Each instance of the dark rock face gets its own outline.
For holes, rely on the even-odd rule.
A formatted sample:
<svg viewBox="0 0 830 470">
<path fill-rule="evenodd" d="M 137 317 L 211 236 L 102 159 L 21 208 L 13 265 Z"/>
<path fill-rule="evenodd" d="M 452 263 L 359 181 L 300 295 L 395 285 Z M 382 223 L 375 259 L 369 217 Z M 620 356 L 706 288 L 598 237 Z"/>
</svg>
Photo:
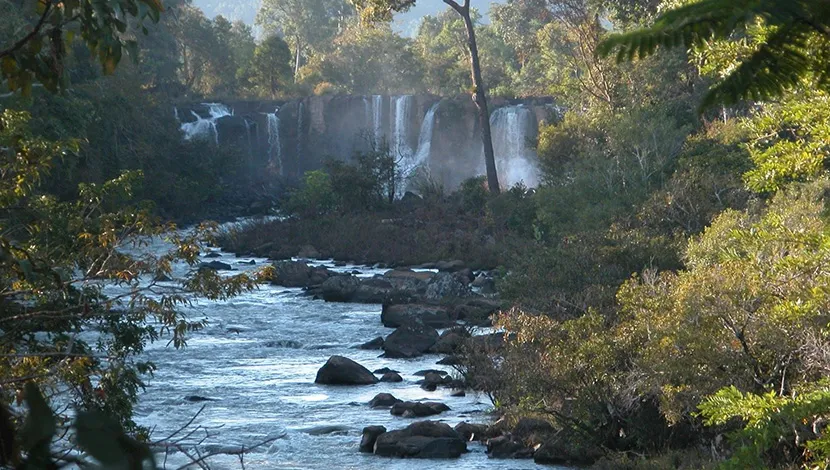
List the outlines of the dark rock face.
<svg viewBox="0 0 830 470">
<path fill-rule="evenodd" d="M 436 344 L 431 347 L 430 352 L 441 354 L 453 354 L 459 351 L 471 335 L 465 328 L 459 327 L 446 330 L 442 332 Z"/>
<path fill-rule="evenodd" d="M 454 325 L 455 323 L 451 317 L 449 309 L 445 307 L 419 304 L 405 304 L 391 305 L 385 304 L 382 309 L 381 320 L 384 326 L 395 328 L 408 324 L 415 323 L 420 323 L 435 328 L 446 328 Z"/>
<path fill-rule="evenodd" d="M 233 270 L 232 265 L 218 261 L 212 261 L 210 262 L 204 262 L 199 265 L 198 269 L 205 269 L 218 270 L 216 271 L 223 270 Z"/>
<path fill-rule="evenodd" d="M 454 430 L 466 441 L 479 440 L 485 440 L 490 437 L 491 433 L 488 426 L 484 424 L 478 424 L 462 422 L 455 426 Z"/>
<path fill-rule="evenodd" d="M 304 263 L 297 261 L 281 261 L 274 264 L 276 273 L 272 283 L 286 287 L 308 287 L 321 284 L 329 278 L 330 274 L 328 270 L 324 268 L 313 268 Z"/>
<path fill-rule="evenodd" d="M 437 301 L 447 299 L 454 299 L 467 297 L 471 295 L 470 287 L 461 282 L 454 274 L 443 272 L 439 272 L 428 282 L 424 296 L 426 300 L 433 301 Z"/>
<path fill-rule="evenodd" d="M 404 402 L 400 401 L 391 406 L 390 414 L 397 416 L 402 416 L 406 418 L 425 417 L 436 415 L 451 409 L 447 405 L 437 402 Z"/>
<path fill-rule="evenodd" d="M 403 401 L 399 399 L 388 393 L 379 393 L 368 403 L 371 408 L 391 407 Z"/>
<path fill-rule="evenodd" d="M 384 357 L 395 358 L 407 358 L 416 357 L 425 353 L 437 342 L 439 335 L 435 329 L 424 325 L 406 325 L 397 329 L 385 339 L 383 349 L 385 352 Z"/>
<path fill-rule="evenodd" d="M 363 453 L 372 453 L 378 436 L 379 436 L 387 431 L 385 427 L 381 426 L 368 426 L 363 429 L 361 441 L 359 448 L 359 451 Z"/>
<path fill-rule="evenodd" d="M 403 379 L 398 373 L 392 372 L 387 372 L 381 377 L 380 382 L 391 382 L 395 383 L 404 381 L 403 380 Z"/>
<path fill-rule="evenodd" d="M 467 451 L 465 442 L 448 424 L 431 421 L 415 422 L 403 429 L 384 433 L 378 436 L 375 442 L 374 451 L 376 455 L 391 457 L 418 458 L 457 458 Z"/>
<path fill-rule="evenodd" d="M 314 383 L 333 385 L 365 385 L 374 384 L 379 381 L 369 370 L 350 359 L 340 356 L 332 356 L 318 372 Z"/>
<path fill-rule="evenodd" d="M 358 349 L 369 350 L 377 350 L 382 349 L 384 342 L 383 337 L 377 337 L 377 338 L 362 344 L 357 347 Z"/>
</svg>

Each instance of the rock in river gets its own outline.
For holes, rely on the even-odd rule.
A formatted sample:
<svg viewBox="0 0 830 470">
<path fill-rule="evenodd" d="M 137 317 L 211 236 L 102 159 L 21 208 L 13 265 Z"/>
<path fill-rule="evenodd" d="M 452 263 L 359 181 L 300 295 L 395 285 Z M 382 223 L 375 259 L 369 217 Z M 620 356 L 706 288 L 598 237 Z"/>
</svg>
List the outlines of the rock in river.
<svg viewBox="0 0 830 470">
<path fill-rule="evenodd" d="M 400 401 L 397 403 L 393 404 L 390 413 L 396 416 L 402 416 L 406 418 L 415 417 L 426 417 L 439 414 L 450 409 L 447 405 L 439 402 L 404 402 Z"/>
<path fill-rule="evenodd" d="M 367 369 L 354 361 L 345 357 L 335 355 L 330 357 L 328 361 L 319 369 L 314 383 L 333 385 L 365 385 L 378 383 L 378 379 Z"/>
<path fill-rule="evenodd" d="M 398 328 L 385 339 L 383 349 L 385 352 L 384 357 L 393 358 L 409 358 L 419 356 L 426 352 L 435 344 L 439 337 L 437 332 L 434 328 L 424 325 L 414 324 L 410 324 Z"/>
<path fill-rule="evenodd" d="M 384 326 L 395 328 L 412 323 L 419 323 L 436 328 L 445 328 L 456 325 L 447 307 L 421 304 L 402 304 L 394 305 L 384 304 L 382 309 L 381 320 Z"/>
<path fill-rule="evenodd" d="M 457 458 L 467 451 L 466 444 L 459 434 L 447 424 L 433 421 L 424 421 L 411 424 L 404 429 L 382 433 L 376 439 L 374 446 L 374 453 L 380 456 L 414 458 Z"/>
</svg>

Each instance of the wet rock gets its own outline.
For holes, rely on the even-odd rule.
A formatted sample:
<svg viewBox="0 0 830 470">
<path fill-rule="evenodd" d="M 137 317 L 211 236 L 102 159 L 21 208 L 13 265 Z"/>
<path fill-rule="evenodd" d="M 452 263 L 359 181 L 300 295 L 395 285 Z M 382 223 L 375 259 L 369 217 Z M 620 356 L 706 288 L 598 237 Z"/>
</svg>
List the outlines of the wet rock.
<svg viewBox="0 0 830 470">
<path fill-rule="evenodd" d="M 403 429 L 380 434 L 376 439 L 374 449 L 376 455 L 391 457 L 420 458 L 457 458 L 467 451 L 466 444 L 457 433 L 448 424 L 431 421 L 415 422 Z"/>
<path fill-rule="evenodd" d="M 375 374 L 384 374 L 392 372 L 393 373 L 399 373 L 399 371 L 386 367 L 382 367 L 384 368 L 377 369 L 372 372 Z"/>
<path fill-rule="evenodd" d="M 232 265 L 218 261 L 212 261 L 210 262 L 204 262 L 199 265 L 198 269 L 209 269 L 218 271 L 223 270 L 233 270 Z"/>
<path fill-rule="evenodd" d="M 471 284 L 475 277 L 475 276 L 471 268 L 465 268 L 460 270 L 455 273 L 455 277 L 461 282 L 465 284 Z"/>
<path fill-rule="evenodd" d="M 396 270 L 387 271 L 384 275 L 385 278 L 398 279 L 414 279 L 420 281 L 428 281 L 436 274 L 428 271 L 414 271 L 410 269 L 394 269 Z"/>
<path fill-rule="evenodd" d="M 377 350 L 382 349 L 384 342 L 383 337 L 378 337 L 356 347 L 359 349 L 368 350 Z"/>
<path fill-rule="evenodd" d="M 447 371 L 442 370 L 432 369 L 427 369 L 425 370 L 420 370 L 414 373 L 413 375 L 418 376 L 425 377 L 426 375 L 431 373 L 441 375 L 448 375 Z"/>
<path fill-rule="evenodd" d="M 435 264 L 435 266 L 439 271 L 444 272 L 455 272 L 464 269 L 465 265 L 464 261 L 458 260 L 453 260 L 451 261 L 441 261 Z"/>
<path fill-rule="evenodd" d="M 223 256 L 220 253 L 216 252 L 209 252 L 204 255 L 203 258 L 219 258 Z"/>
<path fill-rule="evenodd" d="M 189 395 L 184 397 L 184 400 L 190 402 L 200 402 L 215 401 L 219 401 L 218 399 L 206 397 L 198 395 Z"/>
<path fill-rule="evenodd" d="M 455 426 L 454 430 L 466 441 L 481 440 L 489 439 L 491 432 L 488 425 L 484 424 L 480 424 L 461 422 Z"/>
<path fill-rule="evenodd" d="M 453 397 L 464 397 L 467 395 L 466 394 L 465 390 L 461 389 L 457 390 L 455 390 L 451 392 L 450 396 Z"/>
<path fill-rule="evenodd" d="M 403 401 L 399 399 L 388 393 L 379 393 L 368 403 L 371 408 L 390 407 L 397 404 Z"/>
<path fill-rule="evenodd" d="M 420 388 L 426 391 L 433 392 L 437 390 L 437 386 L 439 386 L 435 383 L 429 382 L 425 382 L 420 385 Z"/>
<path fill-rule="evenodd" d="M 533 456 L 533 449 L 527 448 L 520 440 L 508 435 L 506 436 L 501 436 L 487 440 L 486 445 L 488 455 L 492 458 L 502 459 L 515 458 L 529 458 Z"/>
<path fill-rule="evenodd" d="M 352 275 L 336 275 L 325 280 L 320 287 L 320 294 L 323 299 L 330 302 L 351 302 L 360 286 L 360 280 Z"/>
<path fill-rule="evenodd" d="M 448 329 L 442 332 L 436 344 L 431 347 L 430 352 L 432 353 L 445 354 L 452 354 L 457 352 L 460 350 L 471 335 L 467 329 L 460 327 Z"/>
<path fill-rule="evenodd" d="M 365 385 L 378 383 L 378 379 L 366 368 L 352 360 L 341 356 L 331 356 L 324 366 L 321 367 L 316 376 L 315 383 L 333 385 Z"/>
<path fill-rule="evenodd" d="M 452 274 L 444 272 L 438 272 L 427 284 L 424 298 L 430 301 L 437 301 L 449 299 L 454 299 L 468 297 L 471 292 L 468 286 L 461 282 Z"/>
<path fill-rule="evenodd" d="M 247 261 L 241 261 L 236 264 L 244 265 L 248 265 L 251 266 L 256 265 L 256 261 L 254 260 L 251 260 Z"/>
<path fill-rule="evenodd" d="M 434 328 L 423 325 L 410 324 L 398 328 L 386 338 L 383 347 L 384 352 L 384 357 L 395 358 L 409 358 L 419 356 L 426 352 L 435 344 L 439 337 L 438 333 Z"/>
<path fill-rule="evenodd" d="M 491 316 L 499 311 L 501 306 L 498 301 L 480 298 L 473 298 L 467 300 L 463 303 L 456 305 L 453 311 L 453 316 L 459 320 L 463 320 L 470 324 L 478 326 L 492 326 Z"/>
<path fill-rule="evenodd" d="M 277 348 L 300 349 L 304 346 L 299 341 L 291 340 L 275 340 L 273 341 L 268 341 L 263 344 L 267 347 Z"/>
<path fill-rule="evenodd" d="M 377 437 L 386 432 L 386 428 L 383 426 L 368 426 L 363 428 L 362 436 L 359 448 L 359 451 L 363 453 L 373 453 Z"/>
<path fill-rule="evenodd" d="M 436 362 L 436 364 L 441 365 L 448 365 L 452 366 L 461 364 L 461 360 L 460 358 L 456 356 L 451 355 L 446 357 L 445 357 L 440 360 Z"/>
<path fill-rule="evenodd" d="M 275 272 L 275 276 L 272 283 L 286 287 L 308 287 L 324 283 L 330 277 L 330 272 L 324 268 L 315 268 L 310 266 L 305 263 L 297 261 L 281 261 L 274 264 Z"/>
<path fill-rule="evenodd" d="M 426 417 L 439 414 L 450 409 L 447 405 L 439 402 L 404 402 L 400 401 L 391 406 L 390 414 L 397 416 L 402 416 L 406 418 L 421 417 Z"/>
<path fill-rule="evenodd" d="M 540 441 L 542 436 L 551 435 L 555 433 L 555 429 L 552 424 L 545 420 L 534 418 L 521 418 L 513 429 L 513 434 L 524 440 Z"/>
<path fill-rule="evenodd" d="M 380 380 L 380 382 L 391 382 L 395 383 L 404 381 L 403 380 L 403 379 L 398 373 L 392 372 L 388 372 L 384 374 L 383 374 Z"/>
<path fill-rule="evenodd" d="M 304 429 L 301 431 L 307 434 L 315 436 L 326 435 L 344 435 L 351 431 L 349 427 L 341 425 L 326 425 L 322 426 L 318 426 L 310 428 Z"/>
<path fill-rule="evenodd" d="M 449 309 L 445 307 L 419 304 L 405 304 L 391 305 L 385 304 L 382 309 L 381 320 L 384 326 L 395 328 L 412 323 L 419 323 L 436 328 L 447 328 L 456 324 L 451 317 Z"/>
</svg>

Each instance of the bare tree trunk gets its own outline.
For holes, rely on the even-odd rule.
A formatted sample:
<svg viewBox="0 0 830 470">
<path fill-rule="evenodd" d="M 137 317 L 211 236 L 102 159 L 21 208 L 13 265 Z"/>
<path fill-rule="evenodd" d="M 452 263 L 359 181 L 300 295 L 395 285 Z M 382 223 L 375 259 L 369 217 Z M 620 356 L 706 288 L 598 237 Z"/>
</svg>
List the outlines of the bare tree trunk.
<svg viewBox="0 0 830 470">
<path fill-rule="evenodd" d="M 298 82 L 297 81 L 300 64 L 301 42 L 299 36 L 296 39 L 296 50 L 294 70 L 294 83 Z"/>
<path fill-rule="evenodd" d="M 475 34 L 474 27 L 470 15 L 470 0 L 464 0 L 463 5 L 458 4 L 455 0 L 442 0 L 455 10 L 463 19 L 465 24 L 470 55 L 472 85 L 473 83 L 473 93 L 472 97 L 477 109 L 481 128 L 488 185 L 491 193 L 496 194 L 500 193 L 500 187 L 496 167 L 491 133 L 489 112 L 486 97 L 486 93 L 481 74 L 481 70 Z"/>
</svg>

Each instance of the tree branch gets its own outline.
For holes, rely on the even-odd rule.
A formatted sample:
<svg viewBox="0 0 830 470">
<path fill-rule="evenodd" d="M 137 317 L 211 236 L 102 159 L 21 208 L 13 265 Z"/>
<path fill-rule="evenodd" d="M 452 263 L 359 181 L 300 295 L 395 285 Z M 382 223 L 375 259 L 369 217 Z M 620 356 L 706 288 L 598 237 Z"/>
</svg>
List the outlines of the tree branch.
<svg viewBox="0 0 830 470">
<path fill-rule="evenodd" d="M 20 49 L 37 35 L 44 25 L 47 18 L 51 12 L 52 4 L 52 0 L 40 0 L 46 2 L 46 5 L 42 14 L 33 30 L 10 47 L 0 52 L 0 58 L 3 58 L 15 52 Z"/>
</svg>

